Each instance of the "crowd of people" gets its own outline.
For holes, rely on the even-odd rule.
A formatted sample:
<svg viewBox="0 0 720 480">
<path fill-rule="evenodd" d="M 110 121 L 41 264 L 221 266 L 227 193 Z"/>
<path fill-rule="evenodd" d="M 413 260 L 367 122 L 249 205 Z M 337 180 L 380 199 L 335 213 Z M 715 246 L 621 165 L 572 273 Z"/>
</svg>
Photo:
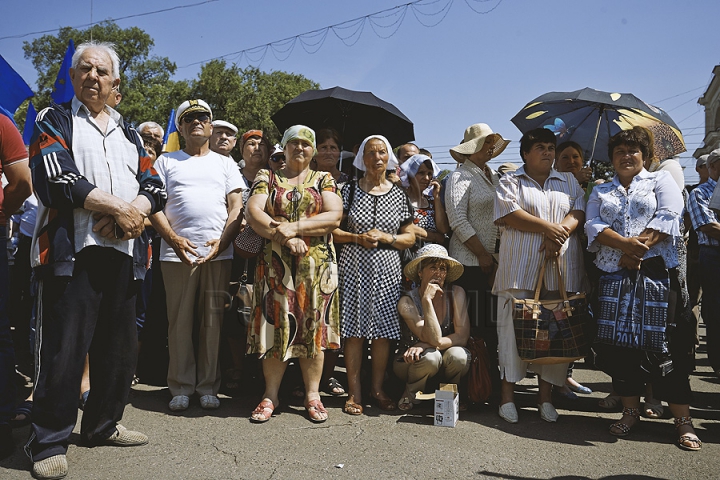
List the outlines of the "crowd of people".
<svg viewBox="0 0 720 480">
<path fill-rule="evenodd" d="M 698 161 L 698 171 L 708 173 L 688 197 L 675 160 L 655 158 L 652 134 L 641 126 L 615 134 L 606 147 L 616 175 L 608 182 L 595 181 L 580 146 L 570 141 L 557 146 L 556 134 L 546 129 L 530 130 L 521 137 L 519 162 L 493 171 L 488 165 L 510 142 L 483 122 L 467 127 L 461 143 L 449 150 L 458 165 L 455 171 L 442 173 L 428 152 L 408 143 L 394 149 L 383 135 L 370 135 L 346 157 L 341 137 L 331 127 L 316 131 L 302 124 L 289 127 L 274 148 L 260 129 L 240 133 L 234 124 L 214 117 L 211 106 L 199 99 L 184 101 L 177 109 L 176 126 L 185 143 L 182 151 L 162 152 L 163 127 L 150 121 L 131 128 L 114 108 L 120 100 L 117 55 L 111 45 L 91 42 L 78 46 L 70 70 L 75 96 L 69 104 L 50 106 L 39 114 L 29 155 L 1 122 L 2 170 L 8 180 L 2 212 L 17 213 L 15 263 L 24 280 L 15 289 L 16 346 L 34 353 L 34 393 L 15 409 L 13 385 L 14 367 L 8 315 L 0 315 L 2 357 L 0 423 L 4 443 L 11 426 L 33 425 L 26 448 L 36 479 L 63 478 L 69 471 L 65 452 L 77 418 L 78 398 L 83 409 L 81 439 L 88 445 L 140 446 L 149 438 L 119 425 L 135 375 L 142 330 L 165 325 L 156 318 L 158 298 L 167 324 L 169 411 L 186 411 L 196 395 L 202 409 L 218 409 L 221 383 L 237 390 L 249 357 L 258 359 L 265 390 L 249 420 L 267 423 L 281 403 L 280 388 L 289 363 L 298 365 L 303 383 L 296 388 L 313 423 L 329 418 L 320 393 L 347 395 L 343 412 L 361 416 L 370 400 L 384 411 L 411 411 L 432 380 L 463 385 L 473 359 L 467 346 L 471 335 L 484 341 L 489 353 L 488 371 L 498 395 L 499 416 L 510 424 L 519 422 L 513 387 L 531 372 L 538 377 L 538 412 L 543 421 L 557 422 L 552 390 L 569 397 L 591 390 L 572 379 L 572 363 L 541 363 L 519 355 L 514 324 L 514 300 L 555 297 L 559 291 L 587 292 L 594 313 L 601 312 L 598 290 L 621 274 L 631 285 L 649 277 L 668 292 L 659 352 L 629 342 L 594 345 L 598 366 L 612 377 L 613 391 L 602 404 L 622 404 L 622 417 L 610 426 L 611 435 L 627 436 L 641 417 L 640 397 L 650 406 L 666 401 L 675 420 L 679 448 L 699 451 L 703 445 L 691 426 L 689 376 L 694 367 L 697 319 L 691 313 L 702 287 L 702 315 L 707 326 L 709 360 L 720 373 L 720 307 L 716 274 L 720 261 L 720 224 L 711 204 L 720 171 L 720 149 Z M 242 322 L 225 322 L 231 283 L 235 283 Z M 388 389 L 388 375 L 395 375 L 405 387 L 399 399 Z M 347 373 L 346 388 L 337 378 L 336 363 L 342 351 Z M 693 290 L 686 269 L 692 256 L 700 282 Z M 697 249 L 685 249 L 684 229 L 696 232 Z M 220 349 L 226 340 L 230 368 L 221 370 Z M 0 289 L 8 288 L 4 257 L 0 265 Z M 352 159 L 353 169 L 340 168 L 342 159 Z M 230 156 L 237 143 L 242 159 Z"/>
</svg>

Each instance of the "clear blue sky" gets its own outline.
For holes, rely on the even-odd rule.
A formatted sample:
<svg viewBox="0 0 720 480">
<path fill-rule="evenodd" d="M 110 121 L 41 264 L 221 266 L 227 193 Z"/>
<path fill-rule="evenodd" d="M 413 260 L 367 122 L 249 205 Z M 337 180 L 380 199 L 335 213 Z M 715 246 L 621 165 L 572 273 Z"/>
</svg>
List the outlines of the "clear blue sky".
<svg viewBox="0 0 720 480">
<path fill-rule="evenodd" d="M 447 150 L 458 143 L 467 125 L 483 121 L 513 142 L 499 160 L 519 162 L 517 141 L 521 134 L 509 120 L 530 100 L 548 91 L 568 91 L 586 87 L 633 94 L 668 111 L 682 129 L 688 148 L 682 162 L 692 166 L 685 171 L 688 179 L 696 178 L 690 155 L 703 141 L 705 116 L 696 101 L 710 82 L 712 68 L 720 62 L 717 22 L 720 17 L 720 3 L 715 0 L 672 1 L 666 0 L 557 0 L 486 0 L 427 0 L 421 10 L 427 13 L 449 4 L 447 15 L 433 28 L 423 26 L 410 9 L 392 37 L 381 40 L 367 22 L 355 45 L 347 47 L 331 31 L 318 51 L 309 55 L 299 43 L 283 62 L 269 51 L 257 66 L 264 70 L 283 70 L 302 74 L 328 88 L 337 85 L 356 90 L 368 90 L 399 107 L 415 124 L 416 142 L 432 151 L 437 162 L 451 163 Z M 117 21 L 121 27 L 137 26 L 151 34 L 155 41 L 154 54 L 171 58 L 179 67 L 175 78 L 195 79 L 200 65 L 187 65 L 346 21 L 401 4 L 401 0 L 317 0 L 293 1 L 265 0 L 258 2 L 220 0 L 193 7 Z M 67 1 L 33 0 L 4 2 L 0 19 L 0 37 L 149 12 L 169 7 L 199 3 L 203 0 L 97 0 Z M 23 57 L 22 43 L 41 35 L 0 40 L 0 54 L 34 87 L 35 73 L 30 62 Z M 436 23 L 442 16 L 420 16 L 425 23 Z M 248 66 L 248 57 L 242 57 L 238 65 Z M 384 36 L 394 29 L 377 29 Z M 484 15 L 471 10 L 486 11 L 498 7 Z"/>
</svg>

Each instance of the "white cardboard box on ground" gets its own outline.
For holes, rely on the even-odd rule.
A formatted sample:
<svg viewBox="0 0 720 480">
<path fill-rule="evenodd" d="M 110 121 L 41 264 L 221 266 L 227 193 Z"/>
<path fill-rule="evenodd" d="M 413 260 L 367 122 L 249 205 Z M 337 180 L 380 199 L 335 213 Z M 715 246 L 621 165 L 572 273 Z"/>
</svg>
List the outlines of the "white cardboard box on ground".
<svg viewBox="0 0 720 480">
<path fill-rule="evenodd" d="M 439 389 L 435 391 L 434 408 L 434 426 L 456 427 L 459 416 L 459 398 L 458 389 L 456 384 L 441 384 Z"/>
</svg>

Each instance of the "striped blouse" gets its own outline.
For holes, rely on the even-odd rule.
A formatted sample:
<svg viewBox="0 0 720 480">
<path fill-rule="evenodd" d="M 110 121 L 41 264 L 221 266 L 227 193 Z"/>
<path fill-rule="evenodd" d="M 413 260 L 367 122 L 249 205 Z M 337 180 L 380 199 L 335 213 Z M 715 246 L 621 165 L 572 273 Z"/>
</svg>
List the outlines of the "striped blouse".
<svg viewBox="0 0 720 480">
<path fill-rule="evenodd" d="M 494 294 L 509 289 L 531 290 L 535 288 L 541 265 L 545 258 L 545 251 L 539 251 L 543 243 L 543 234 L 521 231 L 505 225 L 503 219 L 508 214 L 521 209 L 537 217 L 553 223 L 561 223 L 570 211 L 576 210 L 585 211 L 584 192 L 573 175 L 552 170 L 543 187 L 526 174 L 524 166 L 501 177 L 496 193 L 494 216 L 495 223 L 501 227 L 501 234 L 499 266 L 493 289 Z M 561 248 L 559 259 L 566 290 L 570 292 L 580 291 L 583 287 L 584 273 L 581 244 L 578 233 L 574 232 Z M 558 279 L 554 268 L 547 268 L 544 277 L 544 286 L 549 290 L 558 290 Z"/>
</svg>

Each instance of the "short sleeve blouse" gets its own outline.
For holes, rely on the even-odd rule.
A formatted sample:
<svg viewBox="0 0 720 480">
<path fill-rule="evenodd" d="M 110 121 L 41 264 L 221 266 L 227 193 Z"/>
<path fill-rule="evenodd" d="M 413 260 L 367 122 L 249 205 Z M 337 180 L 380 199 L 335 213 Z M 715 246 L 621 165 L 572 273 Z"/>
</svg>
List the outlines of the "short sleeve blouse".
<svg viewBox="0 0 720 480">
<path fill-rule="evenodd" d="M 676 245 L 680 234 L 679 222 L 684 207 L 682 195 L 671 175 L 667 171 L 649 172 L 644 169 L 635 176 L 627 189 L 623 187 L 616 174 L 612 182 L 596 185 L 593 189 L 587 204 L 585 229 L 588 239 L 588 251 L 597 253 L 595 261 L 596 266 L 606 272 L 619 271 L 618 263 L 622 255 L 621 251 L 599 243 L 596 238 L 604 229 L 609 228 L 624 237 L 632 237 L 640 235 L 645 229 L 649 228 L 669 236 L 648 250 L 643 258 L 662 256 L 667 268 L 675 268 L 678 264 L 678 257 Z"/>
</svg>

